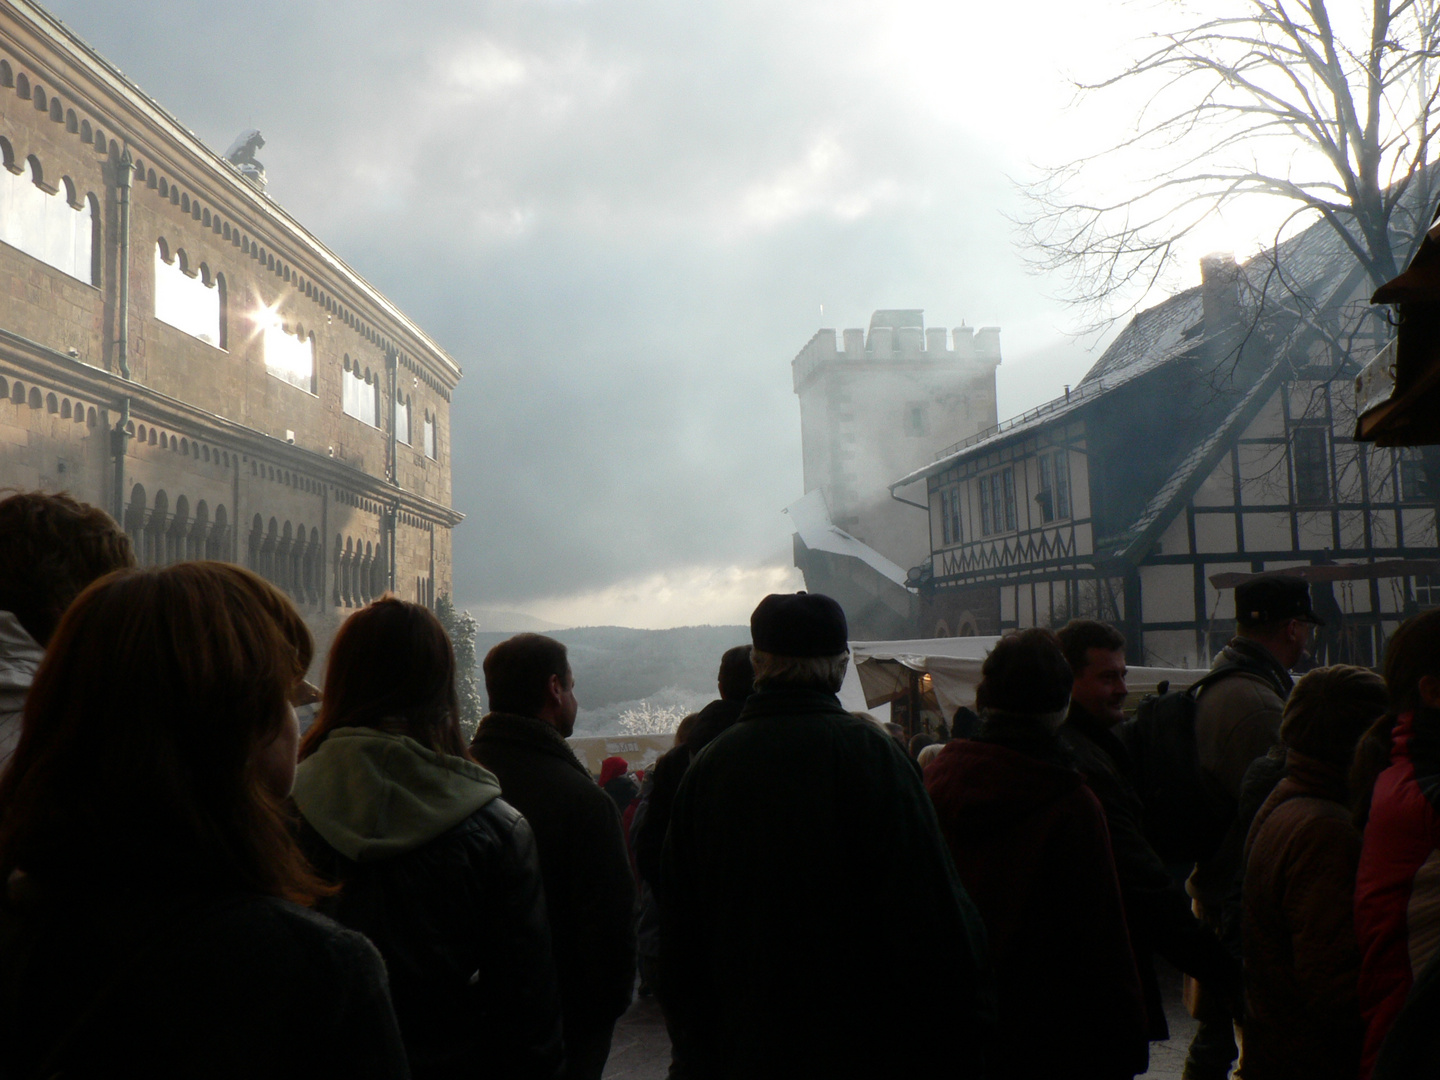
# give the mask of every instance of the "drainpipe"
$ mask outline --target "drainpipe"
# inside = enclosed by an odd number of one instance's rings
[[[389,471],[388,481],[395,486],[399,486],[398,473],[396,417],[398,410],[397,402],[398,388],[398,354],[392,350],[387,352],[387,364],[389,379],[388,455]]]
[[[120,377],[128,382],[132,378],[128,363],[129,321],[130,228],[130,199],[134,165],[127,145],[119,159],[116,180],[119,205],[117,275],[117,318],[118,340],[116,354]],[[112,450],[114,457],[114,494],[115,520],[123,525],[125,493],[125,458],[130,420],[131,398],[128,394],[120,400],[120,418],[112,433]]]
[[[389,376],[389,451],[390,483],[399,489],[398,466],[398,441],[396,428],[398,408],[398,353],[393,349],[386,353]],[[385,517],[387,558],[387,589],[394,593],[396,581],[396,536],[399,503],[397,498],[387,509]]]

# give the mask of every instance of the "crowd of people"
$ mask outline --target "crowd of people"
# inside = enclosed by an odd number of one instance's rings
[[[1168,1037],[1156,957],[1184,972],[1197,1028],[1184,1072],[1192,1080],[1296,1078],[1379,1080],[1440,1074],[1440,609],[1411,616],[1387,643],[1382,674],[1337,664],[1293,678],[1317,618],[1299,578],[1259,575],[1236,587],[1237,635],[1195,686],[1154,696],[1129,715],[1125,637],[1100,621],[1008,633],[984,659],[975,704],[925,733],[897,731],[845,710],[837,696],[850,659],[844,610],[821,594],[768,595],[751,615],[751,642],[720,657],[716,700],[682,724],[674,747],[639,779],[617,758],[595,779],[569,747],[579,705],[564,644],[534,633],[501,641],[482,662],[489,710],[469,739],[460,722],[454,648],[428,609],[387,595],[350,615],[329,646],[314,722],[301,734],[296,707],[314,701],[312,635],[289,598],[249,570],[211,561],[137,570],[128,538],[105,513],[56,494],[21,493],[0,504],[0,1075],[599,1079],[638,978],[664,1010],[676,1080],[851,1077],[1127,1080],[1146,1071],[1150,1042]]]

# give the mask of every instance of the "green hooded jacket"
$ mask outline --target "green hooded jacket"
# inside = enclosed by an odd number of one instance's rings
[[[412,738],[367,727],[343,727],[332,730],[317,750],[298,766],[293,797],[304,818],[331,847],[354,862],[377,861],[393,857],[422,846],[459,824],[502,793],[495,775],[472,761],[427,749]]]

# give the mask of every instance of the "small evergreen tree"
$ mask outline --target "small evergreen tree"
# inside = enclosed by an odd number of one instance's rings
[[[449,594],[441,594],[436,600],[436,615],[451,638],[456,659],[456,688],[459,701],[461,726],[467,741],[473,736],[483,712],[477,678],[476,637],[478,630],[477,622],[468,612],[455,607]]]

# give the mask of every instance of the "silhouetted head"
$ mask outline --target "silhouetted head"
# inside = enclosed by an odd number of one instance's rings
[[[543,635],[527,633],[514,636],[494,646],[482,662],[490,711],[510,713],[542,720],[554,727],[564,736],[572,734],[578,707],[574,692],[574,680],[566,648],[562,643]]]
[[[387,595],[350,615],[337,633],[329,653],[319,715],[301,743],[300,758],[308,758],[334,729],[344,727],[373,727],[408,736],[431,750],[462,757],[469,756],[460,727],[453,646],[443,626],[428,607]]]
[[[729,701],[744,701],[754,690],[754,671],[751,660],[751,646],[741,645],[727,650],[722,656],[717,678],[717,688],[721,699]]]
[[[1343,775],[1348,773],[1360,738],[1387,709],[1388,697],[1385,682],[1371,670],[1347,665],[1336,665],[1311,671],[1297,681],[1286,703],[1280,730],[1281,743],[1292,750],[1332,766]]]
[[[981,679],[976,695],[977,707],[982,714],[1002,713],[1012,716],[1032,716],[1053,730],[1062,723],[1069,701],[1073,676],[1055,634],[1047,629],[1034,628],[1006,635],[995,645],[982,664]]]
[[[313,652],[309,631],[289,600],[256,575],[230,564],[192,561],[156,570],[120,570],[92,584],[70,606],[56,629],[25,704],[20,742],[0,785],[0,878],[16,869],[79,889],[247,891],[307,901],[324,891],[295,848],[282,808],[294,777],[298,728],[287,698],[306,672]]]
[[[0,500],[0,610],[11,612],[30,636],[42,647],[48,643],[65,609],[88,584],[109,572],[136,565],[130,539],[104,510],[74,500],[68,495],[26,491]]]
[[[754,671],[754,684],[757,689],[784,687],[821,690],[836,694],[842,686],[849,659],[846,619],[840,605],[829,597],[819,594],[801,592],[793,594],[770,594],[762,600],[751,616],[752,649],[751,660]]]

